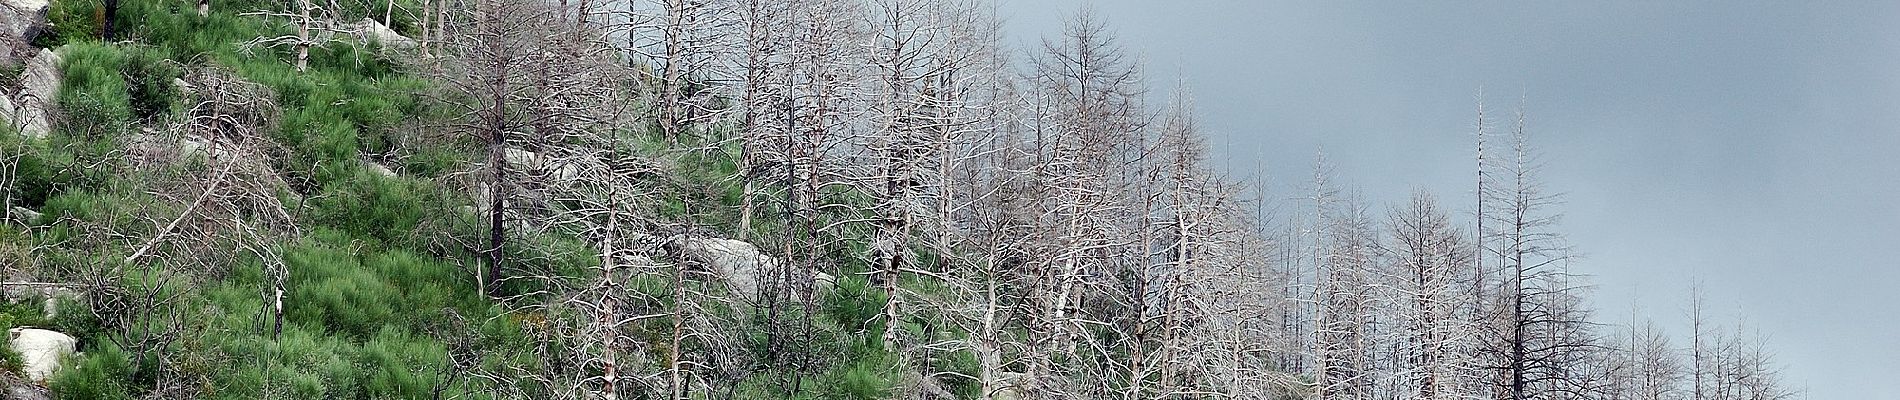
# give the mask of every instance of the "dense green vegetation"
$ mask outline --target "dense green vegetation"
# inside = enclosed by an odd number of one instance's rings
[[[48,321],[31,301],[0,309],[0,326],[44,326],[78,336],[80,352],[48,384],[61,399],[128,399],[160,394],[207,398],[402,399],[509,397],[482,382],[531,394],[561,389],[520,381],[478,381],[465,376],[470,368],[533,370],[548,367],[527,332],[567,316],[511,306],[481,294],[470,268],[473,255],[432,247],[443,236],[472,235],[469,194],[444,186],[455,169],[482,156],[469,138],[419,138],[418,127],[434,128],[454,113],[425,95],[436,91],[419,66],[406,66],[374,46],[329,45],[313,48],[308,72],[293,71],[288,47],[248,42],[295,32],[285,20],[241,14],[278,5],[267,1],[218,1],[209,18],[199,19],[187,1],[126,0],[115,18],[125,26],[115,38],[98,38],[100,0],[58,0],[49,12],[53,29],[35,42],[61,54],[64,79],[57,101],[62,113],[51,135],[35,141],[0,133],[0,147],[20,155],[15,204],[44,214],[27,228],[0,225],[0,261],[25,267],[41,280],[103,283],[122,293],[149,294],[168,301],[136,304],[72,304],[60,318]],[[287,184],[280,196],[294,215],[296,238],[278,248],[288,277],[281,328],[271,318],[269,262],[241,254],[217,269],[153,258],[123,261],[188,203],[147,190],[170,177],[216,173],[203,161],[155,169],[125,160],[123,150],[137,136],[164,129],[187,114],[189,98],[174,80],[207,69],[225,70],[270,89],[279,119],[264,132],[280,149],[269,166]],[[816,354],[835,355],[812,370],[762,373],[736,393],[739,398],[883,398],[911,374],[875,337],[883,322],[870,322],[884,300],[862,277],[848,276],[822,300],[825,314],[814,316]],[[643,150],[682,172],[663,184],[676,189],[660,212],[692,217],[709,227],[730,229],[733,217],[724,205],[735,203],[739,188],[728,180],[737,150],[676,155],[657,143]],[[598,260],[585,256],[548,259],[549,267],[582,280]],[[759,340],[761,327],[727,306],[723,320],[752,322],[731,328]],[[362,159],[387,160],[406,175],[391,177],[367,171]],[[343,20],[375,15],[372,6],[349,1]],[[140,314],[86,313],[87,307],[131,306]],[[572,238],[546,237],[522,245],[572,245]],[[650,281],[642,289],[665,295],[666,283]],[[405,15],[393,24],[401,31],[414,32]],[[17,371],[17,355],[0,364]],[[957,393],[975,397],[964,381]],[[916,330],[930,321],[907,321]],[[480,357],[458,361],[456,352]],[[745,351],[766,351],[756,342]],[[189,249],[169,249],[173,258]]]

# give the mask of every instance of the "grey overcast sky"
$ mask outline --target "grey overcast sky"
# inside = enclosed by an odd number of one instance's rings
[[[1341,177],[1378,206],[1401,200],[1417,187],[1432,190],[1443,202],[1470,204],[1473,109],[1481,86],[1489,108],[1502,116],[1523,101],[1533,138],[1547,164],[1543,176],[1550,189],[1564,193],[1560,230],[1585,257],[1572,268],[1592,275],[1600,321],[1622,323],[1633,313],[1655,319],[1682,337],[1691,283],[1701,279],[1710,306],[1728,323],[1741,319],[1765,336],[1791,383],[1817,399],[1900,398],[1900,213],[1900,2],[1502,2],[1334,2],[1101,0],[1091,2],[1128,50],[1142,58],[1152,92],[1163,95],[1178,82],[1192,91],[1205,127],[1236,176],[1248,176],[1261,163],[1283,193],[1308,174],[1315,151],[1323,146]],[[1083,3],[1078,1],[998,0],[1010,46],[1032,50]]]

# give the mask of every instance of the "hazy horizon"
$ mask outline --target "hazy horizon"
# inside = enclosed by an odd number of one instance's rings
[[[1323,148],[1342,179],[1376,207],[1402,200],[1421,187],[1470,214],[1473,132],[1480,89],[1495,128],[1507,128],[1511,112],[1524,108],[1549,190],[1564,194],[1558,229],[1581,255],[1572,269],[1594,277],[1597,320],[1621,324],[1633,314],[1655,320],[1680,339],[1686,334],[1690,286],[1701,280],[1709,310],[1726,326],[1740,320],[1767,339],[1792,384],[1814,398],[1869,398],[1900,391],[1900,382],[1880,379],[1900,369],[1900,349],[1890,344],[1900,298],[1891,288],[1900,278],[1887,255],[1900,239],[1900,186],[1900,74],[1900,7],[1886,3],[1775,3],[1448,4],[1089,1],[1129,53],[1139,55],[1158,102],[1177,81],[1190,90],[1216,153],[1237,179],[1249,179],[1262,164],[1270,187],[1287,196],[1305,182],[1315,152]],[[1003,1],[997,7],[1006,27],[1005,45],[1028,52],[1085,1]]]

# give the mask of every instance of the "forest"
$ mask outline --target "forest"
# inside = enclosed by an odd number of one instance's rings
[[[1755,400],[1799,398],[1758,334],[1709,316],[1700,299],[1690,305],[1693,332],[1665,332],[1652,321],[1623,320],[1589,309],[1589,272],[1562,235],[1560,197],[1540,182],[1538,155],[1523,112],[1476,103],[1471,117],[1470,193],[1417,193],[1403,204],[1367,205],[1320,155],[1297,200],[1270,197],[1252,172],[1223,170],[1200,122],[1187,89],[1157,89],[1107,21],[1084,8],[1036,48],[1006,47],[993,5],[972,0],[0,0],[2,127],[0,131],[0,320],[13,339],[0,361],[7,399],[1613,399]],[[42,334],[54,349],[22,345]]]

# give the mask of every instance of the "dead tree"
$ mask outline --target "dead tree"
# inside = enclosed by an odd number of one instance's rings
[[[1259,321],[1258,316],[1281,304],[1272,288],[1279,284],[1264,266],[1268,249],[1248,211],[1237,199],[1238,187],[1225,181],[1207,163],[1209,149],[1193,115],[1192,104],[1184,90],[1178,92],[1162,118],[1154,150],[1144,163],[1151,183],[1144,202],[1151,232],[1144,234],[1140,248],[1145,250],[1149,264],[1136,274],[1141,285],[1130,300],[1136,303],[1132,328],[1122,333],[1135,339],[1125,345],[1130,353],[1124,397],[1134,399],[1218,396],[1265,397],[1286,377],[1264,367],[1272,324]]]
[[[1045,39],[1042,52],[1035,58],[1028,78],[1037,96],[1031,130],[1038,153],[1035,174],[1043,186],[1041,208],[1045,259],[1035,268],[1042,282],[1030,293],[1043,308],[1037,314],[1036,340],[1043,348],[1029,369],[1029,380],[1041,386],[1030,391],[1046,395],[1111,396],[1107,389],[1092,385],[1068,385],[1066,378],[1080,382],[1115,380],[1123,368],[1111,344],[1099,342],[1085,332],[1092,326],[1110,326],[1130,309],[1128,283],[1119,278],[1147,262],[1126,256],[1140,254],[1137,226],[1143,222],[1139,198],[1121,189],[1139,181],[1139,170],[1130,167],[1144,155],[1143,125],[1147,119],[1138,102],[1142,90],[1138,69],[1131,65],[1104,26],[1087,8],[1069,22],[1060,38]],[[1050,361],[1058,357],[1082,361],[1056,365]]]
[[[716,67],[721,55],[736,45],[730,36],[738,21],[735,7],[726,0],[654,0],[625,2],[626,10],[618,13],[623,21],[610,29],[624,33],[627,41],[625,51],[629,60],[645,63],[643,70],[650,73],[640,79],[651,84],[651,114],[658,134],[677,145],[684,135],[691,134],[692,125],[707,123],[722,110],[714,109],[710,100],[719,86],[712,84],[714,80],[725,80],[719,74],[726,70]]]
[[[871,264],[887,297],[883,338],[890,348],[899,349],[898,322],[905,299],[917,297],[900,289],[899,281],[904,274],[929,277],[938,275],[917,265],[912,249],[941,242],[927,237],[941,235],[939,218],[945,217],[931,206],[946,196],[946,163],[954,162],[953,146],[974,123],[977,103],[969,100],[977,63],[984,61],[987,45],[973,31],[984,24],[976,18],[982,14],[969,2],[874,1],[865,25],[871,27],[872,49],[866,53],[868,66],[872,69],[867,115],[873,129],[863,141],[865,164],[851,181],[871,196],[875,204],[866,212],[873,238]]]
[[[810,345],[811,321],[808,313],[799,313],[796,320],[784,320],[789,307],[811,308],[814,304],[812,275],[794,272],[816,270],[827,262],[819,256],[837,244],[844,227],[856,224],[834,224],[833,217],[849,220],[848,211],[828,202],[827,193],[848,184],[837,156],[856,134],[863,107],[860,87],[865,36],[858,2],[835,0],[811,0],[790,5],[788,24],[776,28],[792,33],[786,37],[780,87],[771,115],[777,128],[752,137],[761,141],[754,154],[771,166],[767,171],[780,195],[772,203],[786,225],[782,236],[768,240],[785,265],[764,282],[766,296],[762,296],[767,315],[768,365],[787,370],[801,370],[815,361],[799,349]],[[780,386],[790,393],[801,390],[802,382],[789,376]]]
[[[1326,398],[1365,399],[1373,397],[1373,368],[1375,335],[1371,332],[1376,304],[1372,278],[1376,272],[1375,250],[1377,246],[1370,221],[1365,215],[1366,211],[1353,200],[1341,202],[1334,216],[1323,218],[1321,261],[1316,279],[1317,324],[1315,330],[1318,359],[1320,363],[1316,385]]]
[[[1475,334],[1477,321],[1466,319],[1463,311],[1470,299],[1465,282],[1473,278],[1463,268],[1474,255],[1465,240],[1465,234],[1454,227],[1449,217],[1427,192],[1414,192],[1411,201],[1389,212],[1388,225],[1392,231],[1392,240],[1382,253],[1395,265],[1386,279],[1395,297],[1388,309],[1395,310],[1396,334],[1391,336],[1396,348],[1397,393],[1419,399],[1445,399],[1473,394],[1480,389],[1482,373],[1478,360],[1469,356],[1476,348],[1470,338]]]
[[[264,306],[257,314],[257,334],[274,339],[282,327],[285,282],[288,272],[282,260],[282,245],[299,234],[295,217],[277,194],[291,192],[271,164],[286,151],[265,135],[274,126],[276,109],[272,95],[264,86],[239,80],[234,74],[216,67],[204,67],[187,76],[196,89],[187,96],[189,106],[184,119],[155,133],[126,137],[112,163],[96,168],[121,168],[147,200],[128,200],[125,211],[134,221],[103,222],[97,231],[75,226],[91,240],[121,241],[128,251],[121,259],[83,267],[73,273],[89,290],[85,298],[92,313],[108,329],[105,337],[141,361],[132,373],[155,382],[150,395],[161,397],[193,397],[205,378],[179,368],[191,354],[171,350],[172,343],[197,334],[202,325],[189,322],[187,305],[180,301],[188,288],[201,284],[196,278],[222,276],[251,261],[260,266],[268,284],[258,289]],[[75,220],[63,220],[63,224],[88,225]]]
[[[1683,361],[1681,352],[1671,343],[1671,339],[1652,321],[1645,320],[1640,326],[1632,320],[1625,339],[1629,348],[1624,349],[1626,363],[1625,380],[1622,389],[1628,398],[1643,400],[1677,400],[1687,398],[1689,393],[1684,391],[1688,370]]]
[[[292,65],[297,72],[301,73],[307,70],[310,51],[312,47],[330,45],[337,34],[350,34],[360,29],[336,22],[341,20],[340,12],[332,1],[331,7],[322,7],[309,0],[296,0],[289,3],[295,10],[260,11],[243,13],[242,16],[262,16],[286,20],[295,27],[296,33],[269,37],[261,37],[245,42],[241,46],[247,49],[251,47],[260,45],[269,47],[288,46],[292,48]],[[208,11],[208,3],[203,3],[201,8]]]
[[[1536,164],[1521,112],[1513,129],[1510,158],[1494,169],[1503,181],[1481,193],[1497,204],[1495,211],[1483,216],[1497,227],[1486,235],[1488,256],[1496,259],[1503,278],[1496,307],[1499,318],[1493,326],[1501,329],[1492,334],[1498,346],[1490,350],[1498,361],[1494,369],[1500,372],[1499,387],[1512,399],[1539,399],[1578,394],[1583,380],[1578,376],[1584,357],[1597,350],[1598,344],[1590,329],[1586,310],[1580,305],[1581,287],[1573,284],[1574,276],[1567,270],[1568,250],[1560,235],[1550,230],[1557,218],[1544,210],[1556,203],[1556,198],[1545,193],[1536,178]]]
[[[25,216],[14,212],[17,188],[20,182],[19,165],[26,155],[28,148],[24,141],[13,138],[2,138],[0,142],[0,223],[11,221],[30,223]]]
[[[736,237],[744,241],[751,233],[767,164],[764,154],[769,137],[784,137],[787,128],[780,118],[773,118],[775,105],[785,102],[786,88],[782,85],[786,72],[786,37],[777,30],[791,13],[790,3],[764,0],[741,0],[737,6],[737,26],[742,32],[737,59],[731,62],[739,75],[737,100],[740,114],[738,123],[740,154],[737,179],[741,180],[742,190],[739,221]]]
[[[464,116],[457,121],[458,128],[478,140],[486,151],[483,166],[474,172],[477,206],[487,234],[483,243],[468,245],[484,261],[477,274],[483,292],[499,297],[505,279],[506,250],[509,234],[511,209],[524,184],[516,175],[524,156],[510,156],[517,146],[537,142],[523,133],[549,127],[552,115],[523,112],[544,95],[541,91],[549,88],[546,80],[537,80],[536,72],[545,72],[553,53],[550,40],[566,37],[546,29],[546,23],[553,19],[553,10],[540,4],[482,0],[468,9],[442,15],[456,20],[444,34],[444,51],[450,63],[442,78],[460,100],[447,103],[460,107]]]

